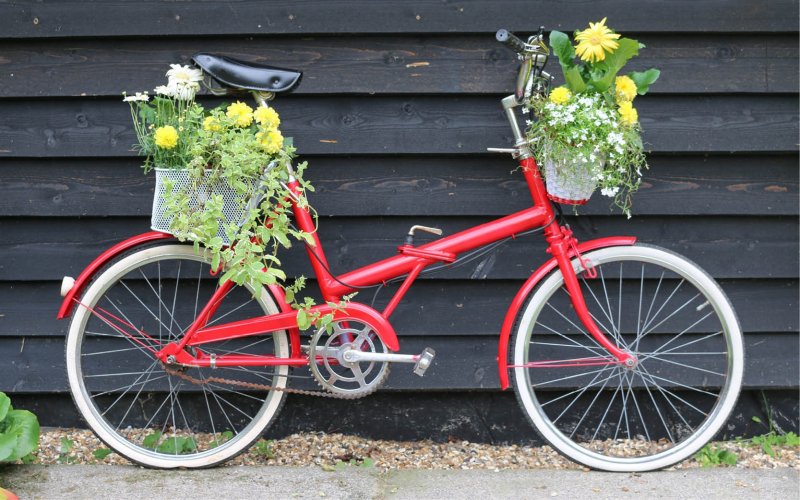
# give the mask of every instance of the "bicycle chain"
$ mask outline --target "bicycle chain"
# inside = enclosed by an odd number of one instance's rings
[[[186,374],[182,372],[173,370],[164,365],[164,369],[167,374],[172,375],[197,385],[206,385],[213,382],[258,390],[268,391],[267,392],[275,390],[289,394],[297,394],[310,396],[340,399],[359,399],[361,395],[350,396],[352,395],[334,393],[322,391],[315,391],[298,389],[286,387],[280,387],[219,377],[211,377],[201,380]]]

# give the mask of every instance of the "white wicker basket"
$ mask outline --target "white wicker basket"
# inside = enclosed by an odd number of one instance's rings
[[[550,199],[559,203],[579,205],[585,204],[589,200],[597,185],[597,175],[601,172],[605,162],[603,158],[593,162],[569,158],[559,158],[555,160],[548,158],[544,164],[547,193]]]
[[[191,193],[190,207],[196,208],[202,200],[212,195],[221,195],[223,199],[223,213],[226,219],[220,221],[217,235],[222,238],[226,245],[230,244],[225,234],[223,227],[232,222],[238,224],[242,224],[246,209],[235,191],[225,180],[216,180],[213,184],[202,183],[196,193]],[[172,181],[172,193],[176,193],[190,186],[192,181],[188,170],[180,170],[156,168],[156,182],[151,220],[151,229],[171,234],[170,226],[173,219],[165,214],[164,196],[166,192],[166,181]],[[210,175],[211,171],[204,172],[206,180]]]

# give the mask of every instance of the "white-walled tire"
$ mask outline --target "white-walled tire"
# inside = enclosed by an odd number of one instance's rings
[[[639,244],[595,250],[584,255],[600,274],[594,280],[578,275],[591,316],[613,343],[636,354],[638,362],[632,369],[616,363],[587,333],[572,310],[560,270],[553,270],[534,290],[515,323],[511,369],[514,387],[522,409],[541,436],[560,453],[590,468],[609,471],[647,471],[668,467],[693,455],[718,433],[736,404],[743,377],[744,354],[741,330],[732,306],[719,285],[698,266],[675,252],[648,245]],[[578,273],[581,269],[577,258],[572,264]]]
[[[211,377],[240,380],[282,388],[286,386],[289,368],[285,366],[244,368],[170,368],[205,384],[193,383],[184,377],[168,373],[152,352],[162,345],[178,339],[218,284],[218,277],[211,275],[207,258],[189,245],[163,244],[137,250],[121,258],[98,274],[83,294],[71,320],[66,343],[67,375],[73,399],[87,423],[103,442],[119,454],[136,463],[153,468],[199,468],[217,465],[246,450],[274,420],[283,404],[286,393],[278,390],[259,392],[210,380]],[[224,322],[278,312],[275,302],[265,288],[255,294],[247,287],[234,287],[211,320]],[[231,353],[289,355],[289,344],[285,331],[201,345],[206,354]]]

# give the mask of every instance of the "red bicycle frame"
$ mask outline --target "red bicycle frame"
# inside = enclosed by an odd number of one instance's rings
[[[388,319],[422,269],[432,264],[453,262],[459,254],[537,228],[542,228],[551,253],[565,278],[565,284],[578,317],[598,343],[604,347],[613,358],[587,359],[586,364],[630,362],[632,356],[619,348],[598,328],[586,307],[571,260],[576,248],[576,243],[570,231],[553,223],[556,216],[548,199],[534,158],[527,158],[519,162],[533,198],[533,207],[420,246],[403,245],[397,249],[400,254],[335,277],[330,273],[328,263],[309,211],[292,200],[294,214],[299,228],[311,234],[314,242],[306,248],[325,301],[337,303],[344,296],[361,287],[382,283],[405,275],[405,279],[384,310],[380,313],[365,305],[351,302],[344,310],[336,310],[327,305],[317,306],[313,309],[323,314],[333,312],[336,318],[349,318],[369,324],[390,350],[399,350],[399,343]],[[208,327],[207,323],[213,315],[219,303],[232,285],[228,282],[218,289],[179,342],[167,345],[156,354],[161,360],[196,366],[306,365],[310,360],[294,350],[290,358],[250,355],[222,355],[213,357],[189,354],[185,347],[234,338],[268,333],[297,327],[295,312],[291,311]],[[288,185],[297,195],[300,191],[299,184],[295,181]]]

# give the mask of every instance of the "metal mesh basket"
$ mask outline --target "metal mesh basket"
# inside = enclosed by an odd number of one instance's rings
[[[226,246],[230,244],[223,228],[233,222],[240,225],[243,221],[247,208],[242,202],[240,197],[224,179],[220,179],[211,184],[207,182],[202,183],[197,190],[190,190],[191,199],[189,204],[193,208],[197,208],[200,202],[212,195],[221,195],[223,199],[223,212],[225,219],[220,221],[217,235],[223,239]],[[165,214],[166,208],[164,197],[167,188],[166,181],[172,181],[172,193],[177,193],[184,190],[193,183],[187,170],[177,170],[156,168],[156,181],[151,220],[151,229],[171,234],[170,225],[173,219]],[[206,180],[210,175],[211,171],[205,171]]]

